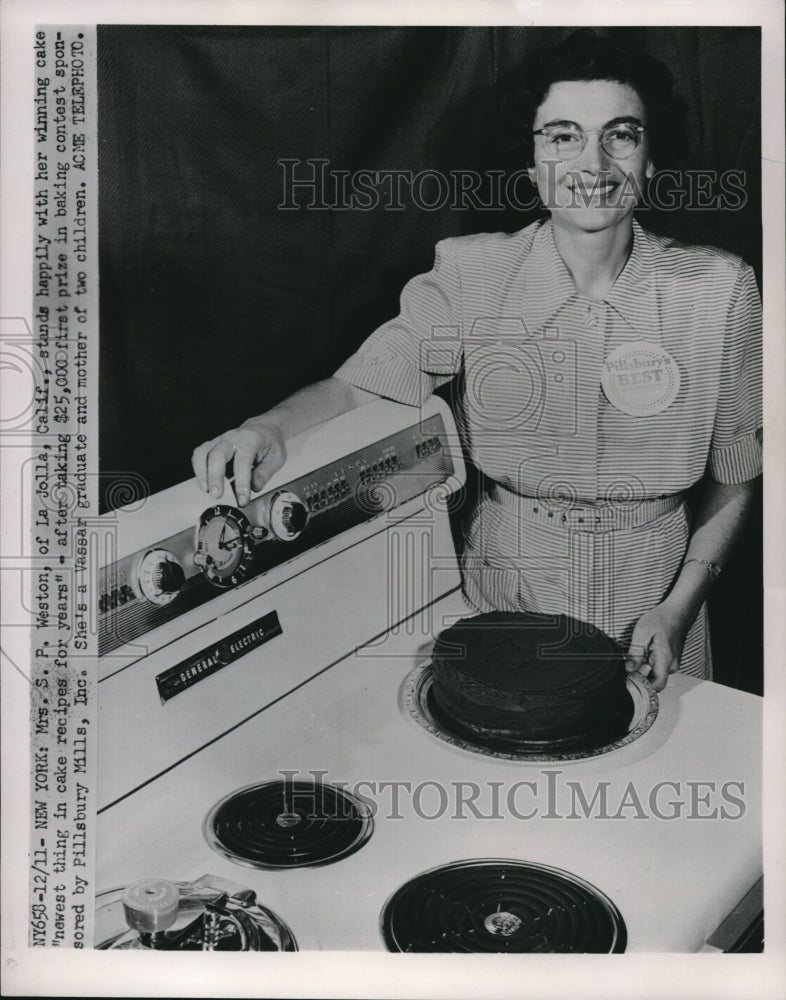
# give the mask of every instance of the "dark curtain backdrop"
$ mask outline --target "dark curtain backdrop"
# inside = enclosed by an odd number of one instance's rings
[[[102,26],[99,30],[99,113],[101,349],[100,448],[103,509],[127,502],[140,487],[156,492],[189,477],[193,446],[269,407],[305,383],[327,376],[375,327],[396,313],[400,289],[409,277],[430,268],[437,239],[474,232],[518,229],[539,217],[537,211],[418,208],[406,194],[402,210],[386,208],[383,188],[378,207],[368,210],[283,210],[283,158],[299,160],[298,177],[310,172],[306,159],[328,159],[330,170],[515,170],[496,113],[509,81],[534,48],[560,40],[569,28],[174,27]],[[643,225],[687,241],[720,245],[761,266],[759,28],[609,28],[623,42],[639,42],[669,66],[688,105],[691,145],[686,168],[746,172],[746,204],[737,211],[641,211]],[[760,661],[760,560],[754,523],[716,600],[718,665],[728,682],[751,688],[750,663]],[[308,191],[294,195],[304,205]]]

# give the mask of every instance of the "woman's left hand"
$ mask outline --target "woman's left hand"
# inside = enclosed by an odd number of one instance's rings
[[[625,664],[628,673],[638,672],[649,679],[656,692],[665,689],[669,674],[678,672],[681,655],[690,622],[684,612],[670,605],[667,600],[645,613],[638,621],[633,632]]]

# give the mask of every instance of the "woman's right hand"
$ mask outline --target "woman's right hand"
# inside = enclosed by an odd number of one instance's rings
[[[286,458],[286,448],[283,435],[277,427],[264,424],[251,425],[245,424],[202,444],[195,449],[192,456],[192,467],[200,489],[217,499],[223,495],[228,461],[233,461],[234,475],[234,490],[238,505],[242,507],[248,502],[251,490],[260,491],[273,474],[283,465]]]
[[[223,495],[227,463],[234,461],[234,489],[238,505],[242,507],[248,502],[251,490],[260,491],[286,460],[285,441],[310,428],[379,398],[376,394],[357,388],[337,377],[332,377],[297,391],[274,407],[196,448],[192,456],[193,469],[200,488],[216,499]]]

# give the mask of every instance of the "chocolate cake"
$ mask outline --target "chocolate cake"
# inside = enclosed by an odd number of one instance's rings
[[[623,654],[619,645],[604,633],[590,625],[565,616],[533,614],[524,612],[491,612],[460,620],[441,634],[433,651],[431,704],[434,716],[452,731],[486,745],[571,751],[595,749],[613,742],[627,733],[633,713],[633,702],[627,690]]]

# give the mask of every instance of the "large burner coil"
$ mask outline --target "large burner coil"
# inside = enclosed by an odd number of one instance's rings
[[[460,952],[477,953],[608,953],[625,951],[627,937],[624,921],[614,904],[591,884],[567,872],[533,863],[494,859],[460,861],[431,870],[407,882],[387,901],[382,914],[382,934],[388,951],[424,953]]]

